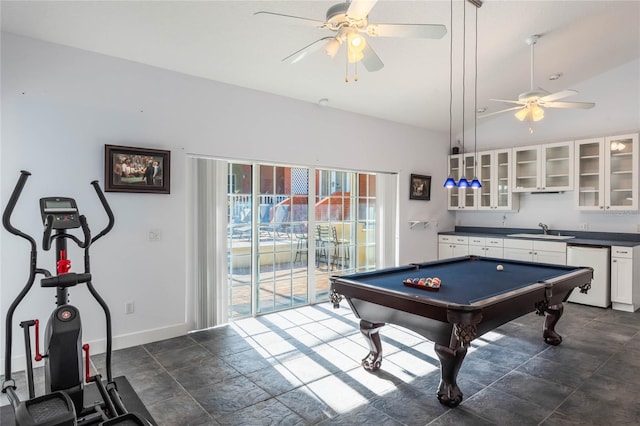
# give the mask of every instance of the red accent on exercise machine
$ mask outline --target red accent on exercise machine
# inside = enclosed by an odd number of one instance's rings
[[[43,357],[40,352],[39,341],[39,320],[36,319],[34,322],[35,322],[35,358],[34,356],[35,361],[40,361],[44,358]]]
[[[63,274],[68,273],[71,268],[71,262],[70,260],[66,258],[66,252],[65,250],[61,250],[59,255],[60,259],[60,260],[57,261],[57,273],[59,274]]]
[[[82,347],[82,348],[85,353],[85,379],[86,383],[90,383],[91,382],[90,371],[90,361],[89,350],[90,348],[89,344],[85,343]]]

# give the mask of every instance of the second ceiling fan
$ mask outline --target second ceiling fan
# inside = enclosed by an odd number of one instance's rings
[[[566,108],[589,109],[594,107],[596,103],[588,102],[558,102],[558,100],[575,95],[579,92],[574,90],[568,89],[553,93],[550,93],[543,89],[536,87],[534,81],[534,47],[540,37],[539,35],[532,35],[524,41],[530,46],[531,52],[531,86],[529,91],[520,94],[517,100],[491,99],[492,101],[496,101],[514,104],[518,105],[516,106],[487,114],[479,115],[478,118],[483,118],[510,111],[516,111],[515,116],[521,121],[540,121],[544,116],[544,108]]]

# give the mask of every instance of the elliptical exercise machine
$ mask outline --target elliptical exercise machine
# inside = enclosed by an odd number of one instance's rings
[[[11,216],[30,173],[22,170],[2,218],[3,227],[10,233],[26,239],[31,244],[30,269],[28,281],[7,311],[5,328],[5,379],[1,391],[6,393],[15,413],[15,421],[17,426],[91,425],[151,425],[147,419],[128,411],[119,393],[111,372],[112,332],[109,308],[93,286],[90,265],[89,247],[110,231],[114,224],[114,216],[97,181],[91,182],[108,217],[108,225],[92,239],[86,218],[79,214],[75,199],[64,197],[49,197],[39,200],[44,229],[42,246],[47,252],[55,242],[56,258],[56,275],[52,275],[48,270],[37,267],[37,245],[33,238],[12,226]],[[24,333],[27,381],[29,392],[29,400],[21,401],[16,392],[16,386],[11,369],[13,313],[35,283],[36,275],[43,275],[41,287],[56,288],[56,309],[52,312],[46,327],[44,339],[45,353],[40,355],[39,342],[39,320],[24,321],[20,323]],[[90,376],[89,344],[82,344],[82,330],[79,310],[68,303],[68,288],[85,283],[90,293],[102,308],[106,322],[106,383],[99,374]],[[30,329],[33,325],[35,330],[36,361],[45,360],[45,395],[35,397],[30,337]],[[84,273],[70,272],[71,262],[67,257],[67,243],[69,239],[84,251]],[[96,387],[102,400],[85,407],[85,381]],[[66,231],[81,228],[83,234],[80,239]]]

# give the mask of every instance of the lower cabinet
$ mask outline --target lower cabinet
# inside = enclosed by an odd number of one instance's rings
[[[504,242],[503,258],[514,260],[539,262],[543,263],[558,264],[566,265],[566,243],[562,242],[557,242],[517,239],[505,239]]]
[[[439,235],[438,254],[438,259],[444,259],[456,257],[469,255],[469,237],[463,236]]]
[[[611,251],[611,294],[612,308],[618,310],[633,312],[640,308],[640,268],[638,262],[640,259],[640,247],[630,247],[612,246]]]
[[[469,237],[469,254],[486,257],[503,258],[503,238],[483,237]]]

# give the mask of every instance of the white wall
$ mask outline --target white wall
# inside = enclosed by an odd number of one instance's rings
[[[98,232],[106,221],[89,181],[103,178],[104,144],[113,144],[171,150],[171,195],[106,193],[117,219],[115,229],[93,248],[92,267],[95,284],[112,309],[116,348],[182,334],[192,326],[186,298],[191,283],[186,282],[186,222],[188,214],[185,161],[189,154],[238,159],[249,159],[301,165],[399,173],[401,203],[399,213],[400,263],[437,257],[436,227],[409,230],[408,221],[413,218],[437,220],[441,227],[450,228],[454,218],[446,210],[445,194],[440,184],[446,173],[447,136],[419,129],[158,69],[101,55],[8,34],[2,34],[2,91],[1,198],[4,208],[21,169],[33,172],[16,209],[14,225],[39,238],[42,229],[37,201],[40,196],[59,195],[75,197],[92,230]],[[0,234],[1,262],[1,305],[3,318],[13,297],[25,283],[28,270],[28,245],[3,230]],[[96,306],[81,288],[71,290],[71,302],[81,307],[85,326],[84,340],[96,342],[100,351],[103,323]],[[16,321],[38,317],[44,321],[53,306],[53,291],[34,288],[15,316]],[[408,201],[409,173],[431,174],[434,178],[431,202]],[[22,354],[21,336],[14,327],[14,354]],[[161,230],[161,242],[147,242],[147,233],[151,230]],[[53,269],[51,252],[40,258],[39,266]],[[135,301],[135,314],[124,316],[125,302]],[[71,253],[76,271],[82,268],[80,253]]]
[[[533,125],[534,134],[528,132],[528,123],[522,123],[515,119],[511,113],[507,113],[487,122],[479,121],[478,134],[478,150],[539,144],[631,133],[640,131],[640,60],[635,60],[572,88],[580,93],[569,101],[596,101],[596,106],[589,110],[567,110],[547,109],[544,120]],[[507,227],[534,228],[541,222],[549,225],[550,229],[579,230],[580,224],[587,224],[589,231],[637,233],[640,220],[639,212],[581,212],[574,207],[574,192],[567,192],[559,194],[521,194],[519,213],[456,212],[456,224],[467,226],[488,226],[499,227],[503,225]],[[600,81],[619,81],[612,92],[613,85],[607,84],[607,91],[603,90]],[[467,134],[465,139],[470,140],[471,135]]]

